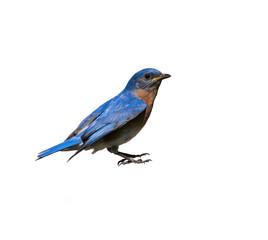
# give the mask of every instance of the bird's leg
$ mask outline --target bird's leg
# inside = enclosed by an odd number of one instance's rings
[[[148,153],[145,153],[138,155],[129,154],[121,152],[118,151],[118,147],[111,147],[113,148],[108,148],[108,151],[122,157],[123,159],[119,161],[118,162],[118,166],[127,164],[132,163],[138,164],[143,163],[145,163],[153,160],[150,159],[145,160],[139,159],[135,159],[133,158],[140,157],[146,155],[148,155]]]

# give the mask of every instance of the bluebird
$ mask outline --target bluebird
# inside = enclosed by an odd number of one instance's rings
[[[65,141],[38,154],[38,160],[59,151],[66,151],[77,150],[69,159],[70,160],[83,150],[88,150],[93,149],[93,153],[106,148],[110,152],[124,158],[118,162],[118,165],[133,163],[144,163],[152,160],[151,159],[143,160],[140,158],[148,153],[139,154],[135,155],[122,152],[119,151],[119,146],[127,142],[137,135],[146,123],[151,113],[154,102],[159,88],[163,79],[171,77],[171,75],[162,73],[158,70],[151,68],[146,68],[134,74],[127,84],[124,90],[116,96],[103,104],[83,120],[79,125],[68,137]]]

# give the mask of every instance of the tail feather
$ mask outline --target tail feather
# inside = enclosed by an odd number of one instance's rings
[[[35,160],[38,160],[42,158],[45,157],[54,153],[65,149],[69,147],[71,147],[78,144],[82,142],[83,141],[79,138],[81,137],[75,137],[71,138],[66,141],[59,144],[48,149],[43,151],[38,154],[38,159]]]

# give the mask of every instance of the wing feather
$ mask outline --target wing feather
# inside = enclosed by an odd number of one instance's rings
[[[106,102],[98,108],[83,120],[79,125],[68,137],[65,141],[75,136],[83,131],[92,123],[102,114],[109,105],[111,103],[112,99]]]
[[[145,110],[147,106],[145,102],[138,98],[132,93],[126,93],[118,96],[106,109],[95,121],[91,123],[81,136],[81,138],[84,144],[81,147],[73,156],[71,156],[69,160],[72,158],[84,149],[88,148],[88,147],[103,137],[119,128],[123,126],[128,122],[136,117]]]
[[[108,107],[99,118],[96,119],[85,131],[81,137],[81,138],[85,143],[90,136],[103,127],[108,124],[114,123],[114,127],[113,131],[121,127],[144,111],[146,107],[147,106],[145,102],[135,96],[130,95],[129,97],[124,96],[123,98],[120,98]]]

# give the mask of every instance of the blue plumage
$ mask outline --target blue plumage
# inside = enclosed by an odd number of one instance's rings
[[[111,152],[124,158],[120,161],[117,164],[138,163],[146,162],[150,160],[134,159],[143,155],[135,155],[123,153],[118,151],[118,146],[130,140],[142,129],[150,115],[155,97],[156,97],[158,89],[163,79],[171,76],[168,74],[162,74],[159,70],[148,68],[135,73],[129,81],[125,89],[119,94],[99,107],[81,122],[77,128],[69,136],[65,141],[38,154],[38,159],[42,158],[61,150],[77,150],[76,152],[69,160],[83,150],[93,149],[95,152],[106,148]]]
[[[45,157],[54,153],[65,149],[79,144],[82,143],[81,137],[82,133],[80,133],[80,134],[59,144],[48,149],[39,153],[38,156],[39,159]]]

